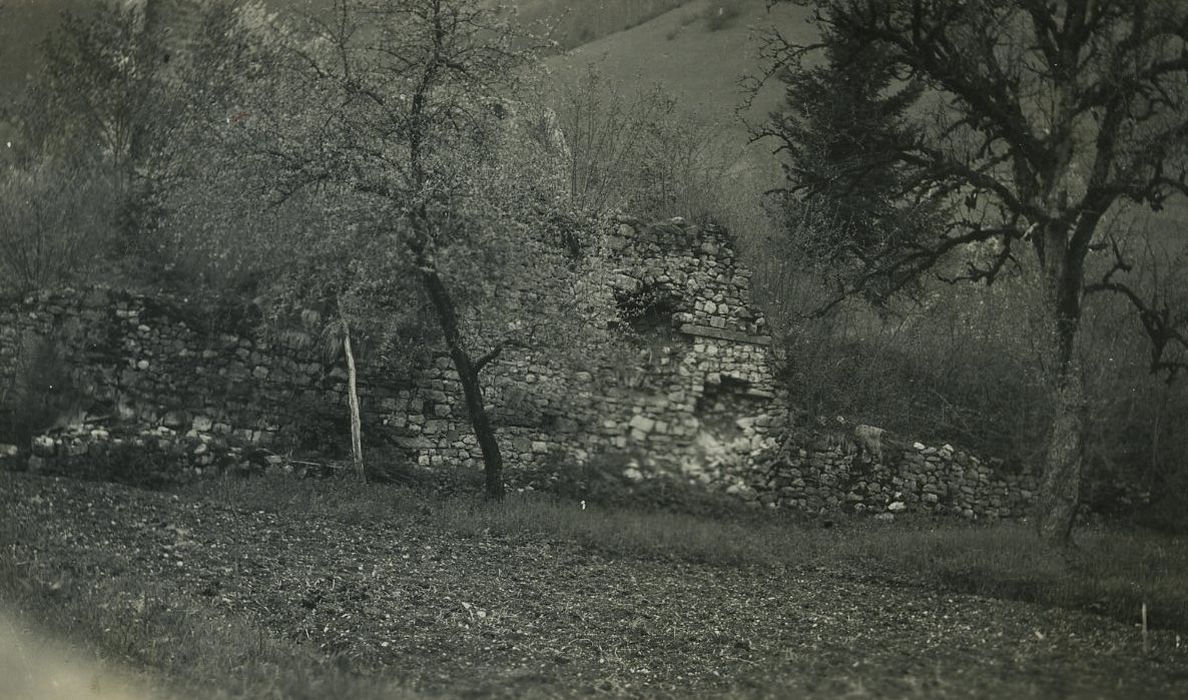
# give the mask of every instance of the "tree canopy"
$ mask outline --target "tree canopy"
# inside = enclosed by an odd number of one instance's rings
[[[991,282],[1023,262],[1021,255],[1029,250],[1040,270],[1055,338],[1050,351],[1063,407],[1053,422],[1040,499],[1040,529],[1058,539],[1068,538],[1079,490],[1082,396],[1073,366],[1075,342],[1087,294],[1118,293],[1132,304],[1151,341],[1151,369],[1174,373],[1187,367],[1185,317],[1162,296],[1145,289],[1117,229],[1106,225],[1108,215],[1127,205],[1161,209],[1170,197],[1188,194],[1184,174],[1188,129],[1188,6],[1176,0],[1002,0],[994,2],[945,2],[930,0],[773,0],[811,6],[823,40],[810,45],[795,44],[772,32],[764,47],[770,70],[791,86],[813,83],[818,57],[825,53],[835,59],[850,45],[877,56],[882,71],[892,79],[880,94],[920,87],[919,97],[904,113],[907,122],[876,148],[860,153],[863,167],[845,168],[835,178],[822,171],[788,170],[792,189],[815,188],[823,180],[834,194],[859,185],[867,174],[891,167],[896,175],[886,195],[899,206],[940,205],[942,225],[922,237],[872,236],[877,245],[865,247],[862,268],[842,294],[874,289],[895,290],[907,281],[957,260],[962,270],[949,278]],[[776,115],[772,131],[795,157],[811,142],[804,129],[779,129],[783,115]],[[1095,250],[1110,256],[1104,265],[1091,265]],[[816,168],[833,161],[822,157]]]

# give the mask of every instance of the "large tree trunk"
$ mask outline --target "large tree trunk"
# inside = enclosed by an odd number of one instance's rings
[[[1055,319],[1054,367],[1056,375],[1054,386],[1054,411],[1035,508],[1035,520],[1038,535],[1047,542],[1062,547],[1068,546],[1079,505],[1083,462],[1084,394],[1081,376],[1074,360],[1075,344],[1080,322],[1083,278],[1082,257],[1068,249],[1068,226],[1056,221],[1045,233],[1044,249],[1041,257],[1048,286],[1049,300]]]
[[[1047,447],[1042,477],[1036,503],[1036,527],[1041,539],[1061,547],[1068,545],[1080,500],[1080,492],[1083,458],[1083,391],[1079,374],[1075,371],[1068,371],[1056,393],[1055,410]]]
[[[501,499],[504,495],[502,476],[502,456],[495,433],[486,411],[479,376],[479,368],[466,349],[458,327],[456,311],[447,289],[435,270],[422,265],[421,271],[422,281],[433,306],[450,355],[460,379],[472,428],[483,454],[486,496],[493,499]]]

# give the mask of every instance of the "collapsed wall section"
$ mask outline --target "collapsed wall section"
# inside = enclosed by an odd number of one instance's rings
[[[750,272],[738,264],[727,233],[720,228],[692,226],[679,219],[652,225],[622,217],[602,243],[612,308],[602,339],[619,345],[621,351],[582,369],[561,368],[528,350],[508,351],[484,373],[484,391],[509,466],[524,470],[563,468],[606,454],[623,455],[628,479],[662,475],[683,475],[705,484],[739,492],[749,489],[751,458],[776,445],[770,435],[781,421],[771,354],[772,341],[763,318],[750,301]],[[456,373],[447,358],[441,358],[419,378],[407,401],[386,417],[396,442],[423,465],[481,466],[481,452],[470,433]]]

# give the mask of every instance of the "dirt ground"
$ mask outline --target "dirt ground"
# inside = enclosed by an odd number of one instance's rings
[[[662,560],[615,557],[543,539],[445,535],[415,520],[364,526],[258,511],[119,486],[0,474],[0,550],[21,575],[23,619],[0,644],[0,678],[20,679],[30,657],[24,631],[41,598],[88,595],[134,618],[154,609],[192,608],[325,658],[359,676],[391,678],[413,694],[477,697],[608,695],[684,697],[1188,697],[1188,650],[1171,631],[1155,632],[1146,654],[1134,627],[1090,614],[896,584],[849,572],[775,567],[739,569]],[[156,668],[161,657],[130,648],[108,656],[143,673],[164,675],[183,686],[202,686],[218,679],[177,677],[177,668]],[[110,651],[101,638],[82,621],[72,635],[87,637],[90,647]],[[63,666],[56,660],[43,668],[50,675]],[[84,672],[73,682],[89,684]]]

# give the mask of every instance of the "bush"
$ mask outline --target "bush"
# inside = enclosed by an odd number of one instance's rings
[[[32,437],[49,429],[62,420],[78,413],[83,405],[83,396],[75,388],[67,362],[64,342],[59,338],[51,337],[47,338],[30,333],[23,338],[16,357],[13,375],[9,384],[0,395],[0,441],[28,448]]]
[[[23,168],[13,167],[0,171],[0,244],[0,292],[22,294],[85,278],[93,268],[97,254],[104,251],[103,243],[112,238],[114,213],[110,183],[95,169],[66,167],[42,163]]]
[[[902,314],[885,314],[857,300],[824,317],[790,320],[783,344],[787,355],[786,383],[799,406],[811,416],[842,415],[891,430],[901,440],[921,439],[955,443],[985,457],[999,457],[1017,465],[1034,463],[1043,448],[1049,408],[1047,376],[1034,359],[1029,341],[1036,333],[1027,331],[1029,287],[1022,280],[1015,285],[1006,283],[989,290],[970,287],[944,287],[944,296],[935,291],[924,308],[901,307]]]
[[[809,415],[841,415],[889,429],[899,438],[954,443],[983,457],[998,457],[1014,467],[1039,467],[1044,458],[1052,397],[1050,368],[1042,362],[1044,339],[1050,331],[1035,273],[1027,266],[989,287],[923,282],[913,300],[900,300],[879,308],[851,298],[820,317],[813,316],[836,289],[831,269],[818,266],[816,252],[803,247],[814,243],[812,234],[830,238],[829,219],[806,214],[794,246],[772,221],[731,210],[724,213],[729,228],[759,234],[740,237],[742,254],[754,270],[754,294],[782,341],[788,359],[783,380],[798,407]],[[1088,400],[1085,435],[1086,501],[1095,512],[1134,515],[1147,524],[1169,531],[1184,527],[1188,509],[1184,454],[1188,452],[1188,435],[1176,427],[1188,420],[1188,399],[1179,380],[1170,384],[1148,370],[1149,340],[1125,299],[1094,295],[1083,316],[1077,356]],[[1134,491],[1152,494],[1151,508],[1138,512]]]

